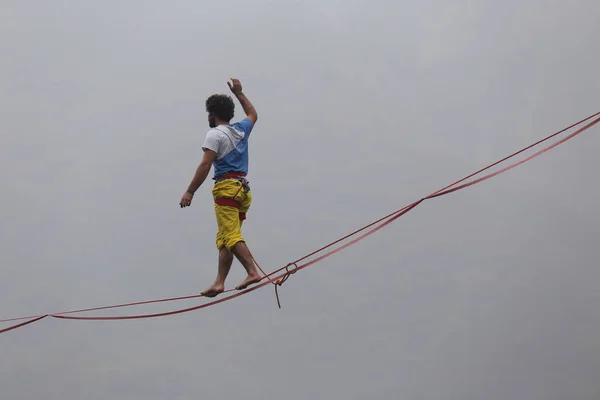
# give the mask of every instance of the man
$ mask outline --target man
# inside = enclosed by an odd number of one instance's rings
[[[214,165],[214,186],[212,190],[218,229],[216,236],[216,243],[219,254],[218,272],[215,282],[200,294],[213,298],[224,291],[225,282],[235,255],[245,269],[248,275],[235,289],[240,290],[260,281],[261,277],[257,270],[250,252],[241,234],[241,225],[251,204],[252,196],[246,177],[248,170],[248,138],[258,118],[255,108],[242,91],[242,87],[239,79],[231,79],[232,83],[227,82],[231,91],[239,101],[247,117],[237,123],[229,124],[233,117],[235,105],[231,97],[223,94],[214,94],[207,99],[205,104],[210,128],[203,144],[203,157],[187,190],[179,202],[182,208],[191,205],[194,194],[206,178],[212,165]]]

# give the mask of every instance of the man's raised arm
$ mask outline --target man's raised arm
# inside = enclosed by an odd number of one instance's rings
[[[232,92],[236,97],[242,106],[243,109],[248,118],[255,124],[258,118],[257,112],[253,105],[250,101],[245,95],[242,91],[242,86],[239,80],[232,78],[232,83],[227,82],[229,87]]]

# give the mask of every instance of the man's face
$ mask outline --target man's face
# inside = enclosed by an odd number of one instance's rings
[[[211,114],[209,114],[208,117],[209,127],[212,128],[216,127],[216,124],[214,116]]]

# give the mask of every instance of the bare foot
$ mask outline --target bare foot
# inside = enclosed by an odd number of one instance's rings
[[[224,285],[222,284],[214,283],[213,285],[201,292],[201,296],[202,295],[206,297],[214,297],[223,292],[224,290]]]
[[[236,288],[238,290],[242,290],[248,287],[249,285],[257,283],[261,280],[261,276],[257,273],[253,274],[249,274],[244,281],[239,284]]]

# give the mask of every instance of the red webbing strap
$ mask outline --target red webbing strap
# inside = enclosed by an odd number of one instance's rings
[[[214,200],[216,204],[223,206],[229,206],[234,207],[239,209],[240,207],[240,205],[236,200],[228,198],[217,198]]]
[[[14,321],[29,318],[33,319],[14,326],[0,330],[1,333],[35,322],[48,316],[56,318],[82,320],[111,320],[149,318],[176,314],[195,310],[217,304],[251,292],[274,282],[277,287],[285,282],[292,274],[332,255],[350,246],[381,229],[411,210],[425,200],[454,192],[496,176],[530,160],[576,136],[600,121],[600,117],[570,135],[522,160],[500,170],[466,183],[460,186],[456,185],[524,151],[600,114],[599,112],[592,115],[521,150],[474,173],[425,197],[347,235],[287,265],[276,270],[265,276],[267,280],[254,286],[229,296],[197,306],[168,312],[140,315],[93,317],[79,317],[66,315],[79,312],[123,307],[131,305],[146,304],[163,301],[168,301],[187,298],[202,297],[198,295],[159,300],[154,300],[100,307],[29,317],[14,318],[2,320],[0,322]],[[297,263],[360,232],[374,226],[375,227],[350,241],[328,252],[301,265]],[[292,273],[287,268],[291,265],[296,265]],[[284,268],[286,272],[279,274]],[[230,289],[226,293],[234,291]]]
[[[480,182],[484,181],[518,166],[542,154],[576,136],[592,126],[600,122],[600,118],[597,118],[583,127],[562,139],[536,152],[520,161],[516,162],[493,173],[491,173],[482,177],[456,187],[436,192],[431,195],[426,197],[426,199],[437,197],[457,191]]]
[[[28,321],[17,324],[10,327],[6,328],[0,330],[0,334],[3,333],[13,330],[38,321],[48,316],[49,315],[45,315],[34,318]]]
[[[241,172],[228,172],[221,175],[215,177],[214,180],[219,181],[217,180],[230,179],[245,178],[246,176],[247,175]]]

